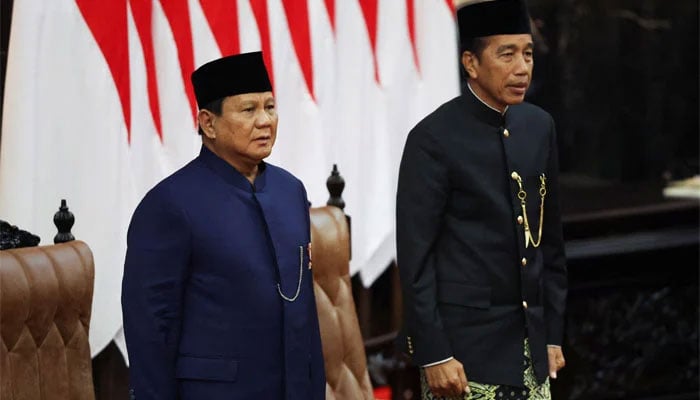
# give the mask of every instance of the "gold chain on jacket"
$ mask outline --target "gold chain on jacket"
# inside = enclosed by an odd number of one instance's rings
[[[546,178],[544,173],[539,176],[541,184],[539,190],[540,198],[541,196],[539,222],[538,237],[536,241],[533,237],[528,219],[526,207],[526,200],[527,194],[524,189],[522,183],[522,178],[515,171],[512,176],[517,181],[519,188],[517,195],[520,201],[524,220],[525,242],[525,247],[527,248],[530,242],[535,248],[539,247],[542,237],[543,222],[544,206],[544,202],[546,194]]]

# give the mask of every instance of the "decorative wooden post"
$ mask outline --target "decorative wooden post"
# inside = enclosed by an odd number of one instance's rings
[[[337,166],[337,164],[334,164],[331,174],[325,183],[330,194],[330,196],[327,202],[327,205],[335,206],[344,211],[345,203],[342,197],[342,193],[344,189],[345,183],[344,179],[339,173]]]
[[[74,215],[69,210],[65,199],[62,199],[60,208],[54,215],[54,223],[58,230],[58,232],[54,238],[54,243],[57,244],[75,240],[75,237],[71,234],[71,229],[74,223]]]
[[[326,185],[329,192],[330,196],[326,204],[330,206],[334,206],[339,208],[344,211],[345,206],[345,202],[342,195],[345,185],[344,178],[340,175],[336,164],[333,164],[333,168],[331,174],[326,181]],[[350,243],[349,249],[350,251],[350,259],[352,259],[352,240],[351,217],[345,213],[348,224]]]
[[[370,290],[364,287],[360,279],[359,274],[351,277],[351,285],[356,306],[356,310],[361,333],[363,338],[366,339],[370,337],[371,325],[371,294]],[[329,192],[330,196],[326,204],[337,207],[344,211],[345,202],[341,196],[345,186],[345,181],[338,171],[337,164],[334,164],[331,174],[327,180],[326,185]],[[350,260],[352,253],[352,240],[351,217],[345,213],[348,224],[350,243]]]

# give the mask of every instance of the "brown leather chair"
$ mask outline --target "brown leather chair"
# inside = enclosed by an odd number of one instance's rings
[[[349,273],[350,241],[348,223],[344,214],[338,207],[326,206],[311,209],[312,265],[315,293],[318,311],[327,383],[326,388],[326,399],[331,400],[351,400],[374,399],[372,385],[368,373],[364,346],[355,309]]]
[[[93,255],[87,244],[81,241],[72,241],[63,244],[24,248],[0,251],[0,400],[94,400],[90,349],[88,335],[93,293],[94,273]]]

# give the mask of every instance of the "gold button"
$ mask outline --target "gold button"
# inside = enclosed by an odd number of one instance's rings
[[[522,266],[526,266],[527,264],[527,260],[524,256],[521,260],[521,262]]]
[[[513,171],[511,174],[511,178],[514,180],[517,180],[519,178],[519,174],[517,172]]]
[[[528,305],[526,301],[523,301],[522,304],[524,309],[527,309],[528,307]]]
[[[505,137],[509,137],[510,134],[508,130],[506,129],[504,129],[503,132],[503,136]]]
[[[517,218],[517,223],[519,224],[523,224],[524,219],[523,218],[523,217],[519,215]]]

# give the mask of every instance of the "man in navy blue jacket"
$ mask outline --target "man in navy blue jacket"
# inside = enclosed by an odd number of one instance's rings
[[[124,326],[130,365],[131,399],[231,400],[236,399],[323,399],[325,390],[325,376],[308,250],[310,241],[309,204],[303,184],[287,171],[262,161],[270,154],[275,141],[278,118],[271,86],[260,51],[221,58],[203,65],[191,75],[199,108],[198,118],[202,147],[198,157],[151,189],[137,207],[129,227],[122,296]]]

